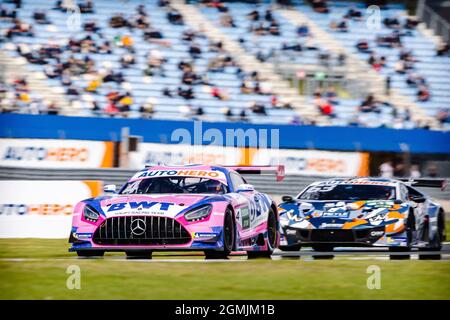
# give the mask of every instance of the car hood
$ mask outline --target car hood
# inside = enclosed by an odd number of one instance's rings
[[[191,209],[201,205],[217,201],[226,201],[225,197],[218,195],[190,194],[181,194],[177,195],[171,194],[160,194],[156,195],[116,195],[91,199],[85,202],[94,208],[105,217],[109,217],[125,215],[131,215],[135,216],[142,215],[152,215],[170,217],[174,217]]]
[[[306,220],[308,227],[323,228],[339,228],[347,226],[358,227],[370,225],[378,225],[394,223],[401,219],[403,219],[408,210],[408,203],[398,204],[391,200],[369,200],[367,201],[303,201],[288,203],[282,203],[280,206],[281,215],[288,225],[296,226],[300,225],[304,226]]]

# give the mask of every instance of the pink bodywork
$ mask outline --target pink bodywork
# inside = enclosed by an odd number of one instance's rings
[[[221,195],[193,194],[175,194],[171,195],[165,194],[143,195],[120,195],[116,194],[99,201],[102,211],[100,217],[96,222],[86,221],[83,216],[83,210],[86,204],[85,202],[80,202],[75,206],[72,223],[75,238],[85,241],[90,243],[90,248],[122,250],[131,249],[149,249],[162,250],[179,249],[194,250],[199,248],[193,247],[193,243],[203,239],[196,239],[195,233],[209,234],[216,232],[213,228],[223,228],[224,214],[228,205],[232,206],[235,215],[241,206],[246,205],[239,196],[233,196],[233,194]],[[187,244],[161,245],[100,245],[93,242],[92,237],[95,231],[106,219],[117,215],[112,214],[106,210],[110,205],[122,203],[135,202],[143,202],[173,203],[172,210],[167,212],[166,217],[172,218],[179,222],[188,232],[191,236],[191,240]],[[178,214],[183,210],[210,196],[224,199],[210,202],[213,207],[211,214],[205,219],[198,221],[188,221],[184,218],[184,214]],[[236,223],[237,231],[240,241],[243,245],[239,246],[238,250],[267,250],[267,243],[263,246],[259,246],[246,244],[245,240],[254,237],[267,230],[267,219],[256,225],[244,231],[240,223]],[[155,166],[139,172],[132,177],[129,182],[150,178],[152,177],[139,177],[143,172],[167,171],[188,171],[192,172],[194,177],[200,172],[206,171],[210,172],[212,167],[206,166],[184,167],[175,167]],[[217,177],[207,176],[207,178],[217,180],[228,185],[227,176],[224,174]],[[131,216],[136,217],[136,211],[131,214],[125,212],[120,214],[120,217]],[[80,235],[89,235],[90,233],[91,237],[82,239]],[[158,216],[150,213],[145,213],[144,216]]]

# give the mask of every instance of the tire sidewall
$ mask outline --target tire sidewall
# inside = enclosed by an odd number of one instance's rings
[[[277,221],[276,216],[273,210],[274,209],[270,209],[268,213],[267,232],[268,232],[267,239],[267,251],[271,253],[275,250],[277,242],[279,236],[278,231]],[[271,217],[273,217],[275,232],[275,237],[274,242],[272,245],[270,242],[269,233],[269,229],[270,225]]]
[[[236,237],[236,230],[233,215],[230,209],[227,209],[224,216],[223,237],[223,252],[226,254],[230,254],[234,247],[234,245]],[[227,243],[226,238],[226,229],[227,223],[231,223],[231,229],[232,227],[231,233],[232,235],[231,244]],[[229,219],[231,221],[226,221]]]

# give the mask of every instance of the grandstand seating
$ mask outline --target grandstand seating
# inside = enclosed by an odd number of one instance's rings
[[[270,95],[246,94],[240,94],[240,82],[236,74],[236,67],[227,67],[224,72],[207,72],[208,79],[216,86],[225,90],[229,98],[222,101],[212,97],[207,87],[199,85],[193,87],[195,99],[187,101],[180,97],[169,98],[162,95],[162,88],[167,87],[175,91],[180,84],[182,72],[176,67],[181,60],[191,61],[188,51],[189,45],[181,40],[183,31],[189,30],[188,26],[170,24],[166,17],[166,11],[156,5],[156,0],[145,4],[150,21],[164,36],[171,44],[170,48],[143,41],[142,36],[142,30],[113,29],[107,24],[111,16],[123,12],[124,4],[120,2],[95,1],[95,13],[87,14],[82,14],[82,19],[94,20],[105,38],[113,42],[113,38],[117,35],[130,34],[134,40],[135,55],[138,62],[127,69],[121,69],[131,90],[134,102],[132,109],[136,111],[139,106],[147,102],[153,102],[155,113],[154,118],[187,118],[179,106],[191,105],[195,108],[202,107],[208,121],[227,121],[222,112],[222,108],[230,108],[236,116],[242,109],[248,109],[249,103],[260,102],[264,104],[267,110],[267,116],[253,114],[247,110],[247,116],[251,122],[287,123],[295,115],[294,111],[287,109],[270,108]],[[35,37],[14,36],[13,44],[44,45],[54,40],[63,45],[72,37],[79,39],[87,35],[85,31],[75,32],[68,32],[66,24],[68,16],[63,12],[51,9],[54,3],[46,1],[24,1],[23,9],[19,10],[19,19],[34,25]],[[144,77],[143,72],[146,67],[146,56],[151,49],[158,49],[168,61],[165,65],[165,78],[157,75],[151,77]],[[101,54],[89,53],[89,57],[94,60],[98,69],[103,68],[120,69],[119,58],[128,50],[115,47],[112,54]],[[114,88],[108,83],[100,87],[97,94],[83,93],[80,98],[82,107],[77,113],[89,116],[93,112],[87,107],[89,102],[95,101],[102,105],[106,104],[106,94]],[[218,55],[213,52],[208,52],[208,39],[197,38],[196,42],[200,45],[203,53],[200,58],[195,60],[194,68],[197,74],[206,73],[208,59]],[[51,22],[52,26],[34,24],[32,14],[37,9],[46,9],[47,17]],[[76,86],[85,88],[92,77],[85,75],[73,79]],[[130,8],[129,15],[134,14],[135,9],[142,1],[131,1],[126,5]],[[43,71],[44,66],[29,64],[29,69],[33,71]],[[59,80],[48,79],[49,86],[60,86]],[[7,21],[2,21],[1,25],[4,29],[11,24]],[[83,58],[85,54],[74,54],[74,58]],[[131,113],[131,117],[138,117],[138,113]],[[17,55],[16,51],[11,49],[10,54]]]
[[[271,95],[243,94],[240,89],[241,80],[235,66],[226,67],[223,72],[208,72],[207,67],[209,59],[217,57],[219,53],[208,51],[210,40],[205,32],[206,37],[199,37],[194,41],[201,47],[202,53],[198,59],[192,59],[189,53],[189,43],[181,39],[184,31],[192,29],[186,25],[175,25],[168,22],[166,8],[159,7],[156,0],[146,1],[130,0],[124,13],[124,2],[94,1],[95,13],[82,13],[82,21],[94,20],[104,38],[96,41],[109,40],[113,48],[111,54],[88,53],[89,57],[95,62],[95,71],[111,70],[123,72],[125,82],[120,85],[113,82],[104,83],[93,93],[82,91],[78,97],[66,95],[66,100],[71,101],[72,109],[67,113],[81,115],[104,115],[103,111],[92,111],[92,102],[97,102],[103,109],[107,103],[107,95],[112,91],[130,92],[133,100],[128,117],[141,117],[140,107],[149,103],[153,105],[155,119],[190,119],[194,117],[210,121],[226,121],[239,119],[239,114],[244,108],[251,123],[288,123],[295,119],[296,110],[271,107]],[[284,43],[291,44],[299,41],[296,31],[298,26],[282,18],[275,9],[272,13],[280,25],[281,36],[268,35],[258,36],[248,30],[250,22],[246,15],[256,8],[262,15],[271,6],[267,3],[257,6],[246,3],[227,3],[236,25],[235,29],[224,27],[219,24],[221,13],[216,9],[198,5],[202,13],[219,27],[222,32],[241,45],[247,52],[257,56],[264,56],[271,60],[270,53],[275,53],[276,59],[294,64],[315,65],[319,63],[317,50],[284,53],[280,50]],[[1,44],[2,50],[7,49],[10,56],[18,56],[16,49],[18,44],[26,44],[31,48],[53,42],[65,46],[70,38],[80,39],[92,33],[67,28],[68,13],[53,9],[54,1],[39,1],[25,0],[17,16],[23,21],[33,25],[34,37],[16,36]],[[331,14],[317,14],[306,4],[296,6],[325,30],[329,30],[334,37],[364,60],[368,59],[368,54],[358,53],[354,45],[361,39],[368,39],[378,55],[387,57],[387,67],[381,70],[381,74],[392,77],[392,85],[414,101],[416,96],[416,89],[407,86],[405,76],[394,73],[394,65],[398,58],[398,49],[385,49],[374,46],[375,35],[391,33],[385,26],[377,33],[361,27],[365,22],[349,21],[349,32],[344,33],[331,31],[328,26],[332,20],[342,16],[356,3],[334,2],[330,5]],[[438,110],[450,105],[450,57],[435,57],[435,44],[418,31],[413,30],[413,36],[403,37],[403,44],[420,60],[415,64],[416,72],[425,77],[431,90],[431,100],[420,104],[430,116],[436,116]],[[404,119],[403,114],[394,113],[392,107],[382,107],[379,113],[362,113],[357,110],[361,100],[353,99],[339,99],[339,104],[334,106],[336,117],[330,119],[330,124],[343,126],[355,124],[371,127],[385,126],[396,127],[395,123],[400,121],[403,128],[413,128],[415,124]],[[142,29],[110,28],[108,19],[122,12],[127,19],[136,13],[136,7],[143,2],[151,24],[162,33],[171,46],[164,46],[144,41]],[[194,71],[200,75],[207,75],[208,81],[225,92],[229,99],[220,100],[211,96],[211,86],[197,85],[192,87],[195,98],[187,101],[177,95],[176,90],[181,84],[182,71],[177,66],[182,61],[193,61]],[[130,35],[134,41],[136,63],[127,68],[120,68],[120,57],[128,52],[126,48],[114,46],[114,37]],[[164,65],[165,75],[145,76],[147,53],[156,49],[168,60]],[[84,74],[72,77],[73,86],[83,89],[98,75]],[[33,12],[44,9],[51,24],[47,25],[34,24]],[[257,101],[266,107],[267,115],[253,114],[248,107]],[[402,6],[391,6],[382,15],[389,16],[406,15]],[[49,87],[65,91],[59,79],[45,79]],[[27,63],[29,72],[44,72],[45,65]],[[66,52],[62,55],[83,59],[87,54]],[[0,28],[5,31],[11,24],[10,20],[0,19]],[[225,108],[229,108],[235,116],[229,118],[222,113]],[[174,97],[168,97],[163,94],[164,87],[174,92]],[[194,110],[201,107],[205,115],[196,115]],[[355,4],[364,10],[364,4]],[[314,43],[320,51],[320,43]],[[304,37],[300,42],[305,43]]]
[[[330,14],[320,14],[315,12],[308,6],[301,5],[296,8],[306,14],[324,29],[328,31],[347,48],[365,61],[369,59],[369,53],[360,53],[356,48],[356,43],[363,39],[367,40],[371,49],[373,49],[378,57],[385,56],[387,61],[387,66],[380,71],[382,75],[391,77],[392,87],[400,90],[403,95],[407,96],[413,101],[417,101],[416,96],[417,89],[409,87],[406,82],[406,75],[401,75],[395,72],[394,67],[399,58],[399,49],[378,47],[375,42],[377,35],[388,35],[393,31],[382,24],[380,30],[371,30],[366,27],[366,21],[348,20],[348,32],[332,31],[329,26],[331,21],[341,19],[347,12],[350,7],[356,7],[364,13],[366,9],[364,3],[336,2],[330,2]],[[425,36],[418,30],[411,30],[411,35],[402,36],[402,43],[405,49],[411,51],[414,57],[419,60],[414,65],[414,72],[424,77],[430,89],[431,97],[428,102],[418,102],[428,115],[435,116],[440,108],[447,108],[450,104],[450,56],[436,56],[436,44],[430,39]],[[406,19],[407,13],[402,5],[391,4],[381,11],[382,19],[397,17],[401,22]]]
[[[273,55],[282,62],[288,62],[295,63],[299,65],[316,65],[320,64],[317,53],[326,51],[319,42],[314,41],[314,34],[311,34],[312,43],[318,50],[308,50],[305,48],[307,43],[306,38],[297,36],[297,29],[300,25],[295,25],[282,17],[276,10],[272,10],[272,15],[279,22],[280,36],[270,34],[258,35],[249,31],[252,22],[249,18],[249,14],[255,10],[259,12],[260,19],[265,25],[269,25],[264,19],[265,11],[274,7],[269,4],[262,4],[254,5],[246,3],[227,3],[227,7],[234,21],[235,27],[226,27],[221,24],[221,18],[224,14],[215,8],[199,5],[200,10],[224,32],[234,40],[240,43],[242,47],[256,56],[259,54],[273,60]],[[380,113],[362,113],[358,111],[358,107],[362,101],[355,99],[348,99],[340,98],[338,104],[334,106],[335,113],[336,117],[330,120],[330,124],[341,126],[358,123],[363,126],[368,127],[391,126],[396,122],[392,107],[381,107]],[[302,52],[288,52],[281,50],[283,44],[291,45],[299,42],[303,47]],[[411,128],[415,126],[414,123],[400,119],[403,128]],[[303,5],[299,7],[300,10],[313,11],[308,5]],[[309,103],[313,103],[311,98]]]

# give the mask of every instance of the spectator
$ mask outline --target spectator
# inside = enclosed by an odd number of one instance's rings
[[[313,8],[314,11],[318,13],[328,13],[329,11],[326,0],[308,0],[311,4]]]
[[[179,96],[187,100],[190,100],[195,98],[193,91],[191,87],[186,88],[178,87],[177,91]]]
[[[245,109],[242,109],[239,115],[241,121],[244,122],[248,121],[248,119]]]
[[[333,86],[329,86],[325,94],[326,99],[327,97],[328,102],[334,105],[340,104],[339,103],[338,98],[338,96],[334,87]]]
[[[83,30],[87,32],[90,32],[97,33],[100,29],[97,25],[95,21],[89,20],[90,21],[86,21],[83,25]]]
[[[370,50],[368,41],[364,39],[363,40],[359,40],[356,45],[356,49],[357,48],[359,52],[364,53],[372,53],[372,50]]]
[[[437,116],[438,121],[442,124],[446,123],[450,123],[450,108],[443,108],[439,110]]]
[[[412,16],[408,16],[406,19],[404,26],[407,29],[411,30],[416,28],[420,22],[417,18]]]
[[[314,95],[314,103],[320,114],[327,116],[331,118],[335,117],[333,107],[327,100],[323,99],[321,93],[317,91]]]
[[[380,176],[384,178],[393,178],[394,174],[394,169],[392,161],[388,160],[380,165],[379,168]]]
[[[120,28],[125,27],[132,28],[132,24],[126,19],[125,18],[122,13],[120,13],[110,18],[109,23],[110,27],[115,28]]]
[[[220,23],[223,27],[230,28],[235,28],[236,26],[236,25],[232,16],[228,13],[223,13],[220,19]]]
[[[430,97],[430,93],[427,87],[423,85],[422,84],[419,88],[419,89],[417,92],[417,98],[419,102],[425,102],[429,101]]]
[[[169,97],[172,98],[173,96],[171,91],[170,88],[166,87],[164,87],[162,92],[163,96]]]
[[[365,99],[360,105],[359,107],[359,111],[365,113],[374,112],[378,113],[381,111],[378,107],[377,104],[379,103],[372,94],[369,94]]]
[[[120,61],[122,68],[127,68],[131,65],[134,65],[136,62],[134,56],[130,54],[126,54],[121,57]]]
[[[416,164],[415,164],[411,166],[410,173],[410,177],[414,179],[417,179],[421,177],[421,173],[418,165]]]
[[[253,10],[253,11],[248,14],[247,13],[247,18],[251,20],[252,21],[259,21],[260,17],[259,12],[257,10]]]
[[[364,19],[361,11],[353,7],[349,9],[344,17],[348,19],[358,20],[357,21]]]
[[[330,26],[329,26],[331,30],[335,31],[344,32],[348,32],[348,26],[347,19],[343,19],[337,22],[332,21],[331,23],[330,21]]]
[[[443,42],[439,44],[436,51],[436,55],[438,56],[442,56],[449,55],[450,53],[450,45],[447,43],[443,43]]]
[[[298,25],[297,31],[297,35],[300,37],[304,37],[309,36],[309,26],[308,28],[307,24],[303,24],[299,26]]]
[[[225,92],[217,87],[214,87],[211,89],[211,93],[212,97],[216,98],[220,100],[225,100],[227,98]]]
[[[400,29],[401,27],[401,25],[399,19],[396,17],[390,18],[388,17],[383,19],[383,23],[387,28],[394,29]]]
[[[267,115],[266,109],[264,105],[262,103],[254,102],[251,106],[250,108],[253,113],[261,115]]]
[[[174,25],[184,25],[184,21],[182,16],[180,12],[176,9],[172,7],[169,7],[168,9],[167,18],[170,23]]]
[[[101,83],[99,80],[100,79],[92,79],[88,84],[88,85],[85,90],[88,92],[92,93],[96,93],[98,88],[100,87]]]
[[[200,45],[194,42],[192,42],[189,48],[189,53],[193,59],[196,59],[200,57],[202,53]]]
[[[241,93],[245,94],[249,94],[253,91],[248,82],[249,81],[243,80],[245,81],[242,81],[240,88]]]
[[[33,18],[36,22],[38,24],[50,24],[50,22],[47,18],[44,10],[36,10],[33,14]]]

